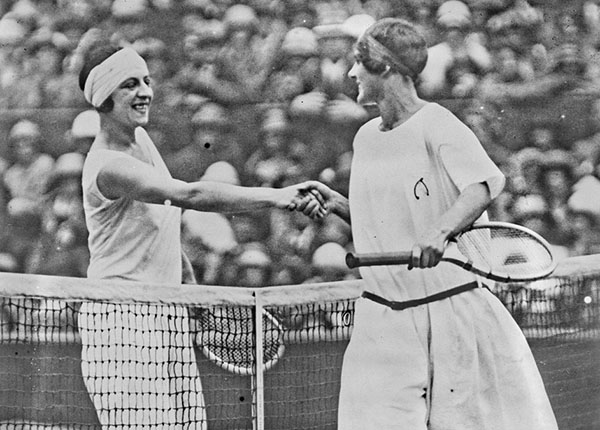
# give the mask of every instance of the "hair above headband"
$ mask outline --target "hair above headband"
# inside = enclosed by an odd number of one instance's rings
[[[135,74],[139,73],[145,75],[149,74],[147,65],[145,61],[134,49],[126,47],[119,50],[107,58],[91,70],[85,82],[84,89],[84,96],[86,100],[96,108],[100,107],[106,100],[119,86],[123,82]]]
[[[406,75],[414,79],[418,73],[416,74],[407,66],[394,54],[391,51],[369,34],[366,34],[361,37],[361,42],[363,42],[368,51],[369,59],[385,64],[404,75]]]

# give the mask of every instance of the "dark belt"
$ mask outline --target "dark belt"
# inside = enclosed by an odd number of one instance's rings
[[[393,310],[402,310],[441,300],[467,291],[478,288],[479,284],[475,281],[458,286],[445,291],[428,296],[423,298],[399,302],[397,301],[391,301],[372,293],[366,291],[362,293],[362,297],[373,301],[379,304],[385,305]]]

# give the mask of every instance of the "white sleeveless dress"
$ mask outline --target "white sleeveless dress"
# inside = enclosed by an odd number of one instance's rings
[[[82,370],[85,383],[96,410],[103,429],[206,429],[206,416],[201,383],[195,356],[187,309],[175,306],[136,304],[82,303],[78,321],[82,342]],[[144,203],[124,198],[113,200],[105,198],[97,188],[97,175],[101,168],[117,159],[132,158],[123,152],[102,149],[90,151],[86,159],[82,177],[86,220],[89,233],[90,263],[88,278],[118,280],[179,285],[182,277],[180,234],[181,209],[175,207]],[[138,127],[135,138],[148,154],[152,163],[165,178],[170,177],[170,173],[145,130]]]

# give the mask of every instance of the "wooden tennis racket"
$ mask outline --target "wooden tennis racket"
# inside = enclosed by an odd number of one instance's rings
[[[196,317],[199,322],[199,342],[204,355],[211,361],[223,369],[238,375],[253,375],[256,371],[256,339],[253,309],[240,307],[216,307],[214,308],[203,308],[198,311]],[[262,326],[263,348],[263,371],[269,370],[276,364],[283,354],[285,349],[283,341],[283,326],[269,311],[263,310]]]
[[[548,242],[538,234],[527,228],[514,224],[502,222],[487,222],[475,224],[455,237],[450,241],[441,261],[451,263],[480,276],[499,282],[511,282],[532,281],[546,277],[552,273],[557,265]],[[405,252],[370,254],[347,254],[346,261],[349,268],[364,266],[409,264],[411,260],[411,252]]]

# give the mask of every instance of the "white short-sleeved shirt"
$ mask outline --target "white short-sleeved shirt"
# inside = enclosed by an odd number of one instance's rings
[[[497,197],[504,185],[504,176],[487,155],[474,133],[448,110],[436,103],[428,103],[403,124],[389,131],[379,130],[380,118],[375,118],[361,127],[354,140],[354,155],[351,173],[349,196],[354,244],[358,253],[410,251],[419,236],[427,231],[453,204],[462,190],[474,183],[487,183],[492,198]],[[362,267],[361,274],[368,290],[391,300],[399,301],[423,297],[474,280],[473,275],[451,264],[441,264],[431,269],[409,271],[406,266]]]

